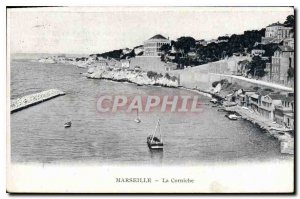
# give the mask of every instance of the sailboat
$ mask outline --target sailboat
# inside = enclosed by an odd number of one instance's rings
[[[160,124],[160,119],[158,119],[158,120],[155,130],[153,134],[148,136],[147,139],[147,143],[149,148],[152,149],[163,149],[163,144],[161,131]],[[159,139],[156,135],[157,130],[158,131],[159,131],[160,137]]]
[[[137,110],[137,118],[134,120],[136,123],[140,123],[141,122],[141,118],[140,120],[138,113],[138,108]]]
[[[71,127],[72,124],[70,120],[68,123],[67,121],[64,125],[65,128],[67,128]]]

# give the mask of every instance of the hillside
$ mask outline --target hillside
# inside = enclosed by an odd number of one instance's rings
[[[113,58],[118,60],[121,59],[132,58],[136,56],[137,55],[142,55],[143,51],[143,45],[138,45],[140,46],[137,46],[132,49],[126,48],[117,50],[109,51],[104,53],[98,54],[92,54],[89,56],[93,56],[107,58]]]

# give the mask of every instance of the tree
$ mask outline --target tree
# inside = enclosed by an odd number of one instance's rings
[[[171,49],[171,46],[168,44],[163,44],[160,48],[161,53],[162,51],[161,57],[161,61],[165,61],[166,54],[168,54]]]
[[[287,15],[286,21],[284,23],[285,26],[288,27],[292,27],[292,28],[291,32],[294,33],[295,23],[295,19],[294,15],[289,15],[288,17]]]
[[[263,50],[265,50],[265,52],[264,56],[270,57],[274,55],[274,53],[278,48],[278,44],[272,43],[268,44],[262,46]]]
[[[109,58],[119,59],[122,55],[123,50],[121,49],[117,50],[115,50],[107,52],[100,54],[99,55],[100,57]],[[98,54],[97,55],[98,57]]]
[[[288,79],[294,78],[294,68],[290,67],[289,68],[287,72],[288,76]]]
[[[228,40],[229,38],[229,36],[222,36],[218,37],[218,40]]]
[[[224,59],[226,56],[229,57],[233,55],[233,53],[245,53],[245,49],[247,49],[249,53],[253,48],[254,44],[257,42],[261,42],[261,37],[263,37],[265,33],[265,29],[264,29],[259,30],[244,31],[244,34],[239,35],[235,34],[234,34],[229,37],[223,36],[224,37],[220,37],[217,39],[224,40],[228,40],[228,42],[215,43],[211,43],[206,46],[198,45],[197,46],[197,52],[199,60],[201,60],[201,63],[205,63],[213,61],[217,61],[221,59]]]
[[[249,67],[248,66],[250,62],[247,60],[243,60],[238,62],[239,67],[239,71],[237,71],[243,74],[245,73],[245,69]]]
[[[180,37],[180,39],[179,37],[175,43],[174,42],[174,47],[179,50],[185,54],[189,52],[191,48],[194,48],[195,46],[195,39],[192,37]]]
[[[284,23],[285,26],[289,27],[293,27],[294,28],[295,23],[295,19],[294,15],[289,15],[288,17],[287,15],[286,21]]]
[[[121,59],[131,58],[136,56],[135,52],[133,51],[135,50],[131,50],[131,52],[123,55],[122,57],[121,55]]]
[[[158,73],[153,71],[148,71],[147,74],[148,78],[152,79],[153,78],[157,77],[158,75]]]
[[[165,54],[166,54],[171,50],[171,46],[168,44],[164,44],[160,47],[160,51],[161,51]]]
[[[248,74],[250,74],[255,77],[255,76],[259,77],[263,77],[265,75],[265,71],[264,70],[266,66],[266,61],[262,60],[260,56],[255,56],[251,59],[253,60],[247,65],[248,70],[249,68]]]
[[[166,72],[165,76],[168,80],[172,77],[167,73]]]

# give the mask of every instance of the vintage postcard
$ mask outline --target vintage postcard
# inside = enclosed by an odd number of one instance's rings
[[[295,66],[295,16],[293,7],[7,7],[7,118],[7,191],[11,193],[294,193],[294,170]]]

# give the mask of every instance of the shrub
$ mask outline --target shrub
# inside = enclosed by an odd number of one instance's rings
[[[265,88],[264,90],[268,92],[273,92],[275,91],[269,88]]]
[[[225,84],[230,85],[227,79],[221,79],[223,80],[213,82],[212,85],[212,87],[216,87],[220,82],[221,85]]]
[[[171,81],[175,82],[177,79],[177,77],[176,76],[172,76],[171,79]]]
[[[212,83],[212,87],[214,87],[214,88],[221,82],[219,81],[215,81]]]
[[[152,79],[153,78],[157,78],[158,74],[157,72],[152,71],[148,71],[147,74],[148,78]]]
[[[257,91],[261,88],[258,87],[253,87],[253,90]]]
[[[168,73],[167,74],[166,72],[165,76],[169,81],[171,77]]]

